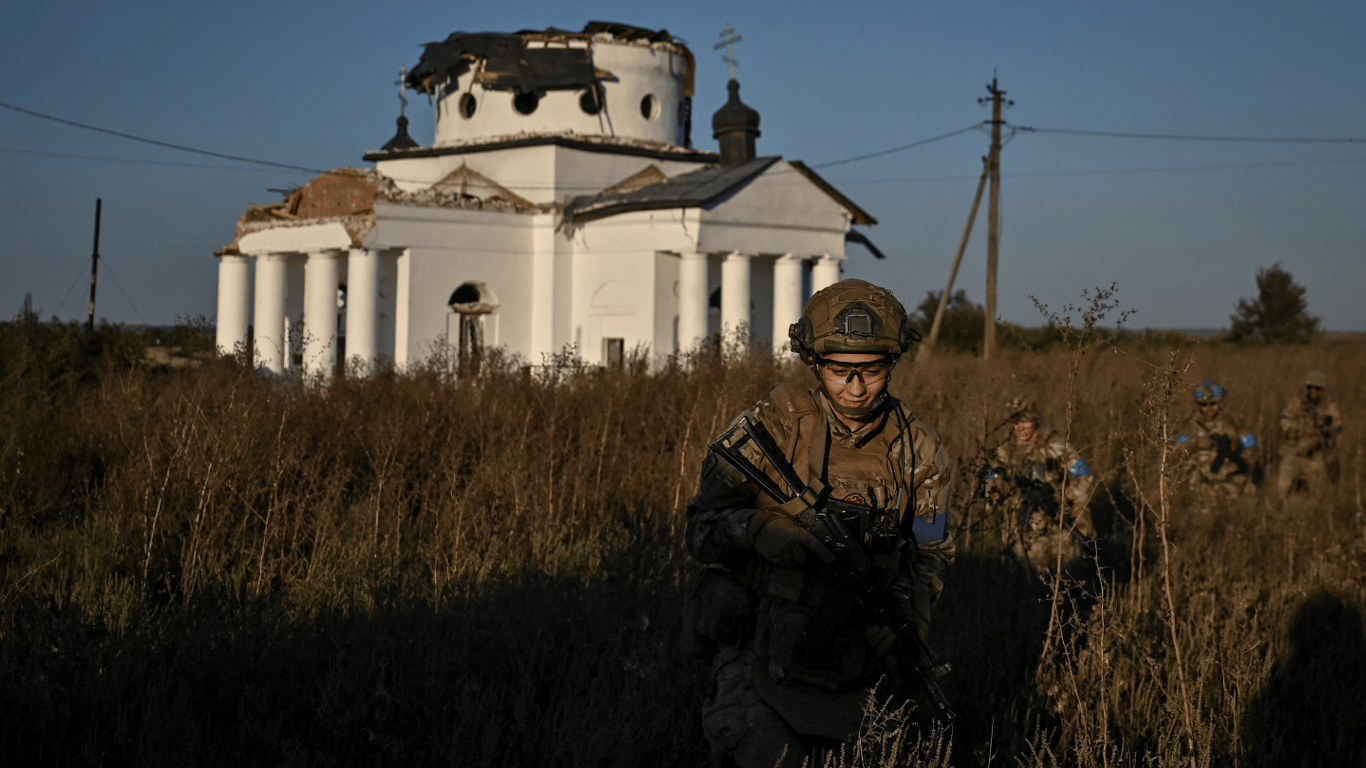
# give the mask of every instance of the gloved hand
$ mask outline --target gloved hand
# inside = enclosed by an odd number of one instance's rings
[[[894,648],[897,641],[895,633],[888,627],[884,625],[875,625],[869,624],[865,631],[865,636],[875,656],[880,659],[886,658]]]
[[[810,554],[827,564],[834,562],[834,554],[813,535],[805,530],[791,518],[778,512],[768,512],[754,536],[754,551],[773,564],[785,567],[797,567],[807,563]]]

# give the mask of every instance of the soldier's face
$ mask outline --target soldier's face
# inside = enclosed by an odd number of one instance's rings
[[[1215,418],[1219,416],[1220,412],[1220,403],[1200,403],[1199,408],[1202,416],[1206,418]]]
[[[878,354],[832,353],[821,357],[818,366],[819,375],[827,395],[838,404],[850,409],[869,408],[887,388],[892,365],[886,355]]]
[[[1320,402],[1322,398],[1323,392],[1323,388],[1310,385],[1306,385],[1306,400],[1311,403],[1316,404]]]
[[[1012,423],[1012,428],[1015,438],[1018,443],[1025,443],[1031,440],[1037,429],[1037,422],[1030,420],[1024,420]]]

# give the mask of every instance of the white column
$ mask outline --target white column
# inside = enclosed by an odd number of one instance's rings
[[[249,302],[249,258],[244,255],[224,255],[219,257],[216,333],[216,345],[220,354],[230,355],[247,342]]]
[[[799,319],[802,312],[802,259],[792,254],[784,254],[775,261],[773,279],[773,333],[772,346],[775,353],[781,353],[790,349],[787,328]]]
[[[553,216],[537,216],[532,229],[532,243],[530,287],[530,322],[529,353],[533,364],[539,364],[545,355],[558,352],[556,334],[557,308],[562,310],[572,307],[572,302],[566,307],[557,305],[556,287],[556,240]],[[562,317],[561,334],[567,333],[569,328],[579,321],[571,317]],[[568,340],[579,341],[571,335]],[[586,350],[580,349],[581,354]]]
[[[411,253],[409,249],[402,249],[396,259],[394,355],[394,365],[400,371],[408,365],[410,299]]]
[[[287,287],[287,267],[288,255],[284,253],[264,253],[256,256],[256,279],[254,317],[254,359],[256,365],[278,375],[285,371],[286,338],[285,311]]]
[[[682,353],[690,352],[707,336],[708,286],[708,254],[695,252],[681,252],[678,281],[678,351]]]
[[[305,265],[304,354],[304,370],[308,375],[331,379],[337,356],[337,324],[339,276],[338,261],[339,252],[334,250],[309,251]]]
[[[348,363],[356,363],[361,373],[365,373],[374,363],[377,351],[376,334],[378,315],[378,291],[380,255],[375,249],[353,248],[349,251],[347,266],[347,296],[346,313],[347,351]]]
[[[840,280],[840,265],[843,258],[829,254],[825,254],[817,258],[812,268],[812,292],[814,293]]]
[[[742,327],[748,332],[750,321],[750,287],[751,255],[737,252],[731,252],[725,256],[721,266],[722,285],[721,290],[721,313],[722,337],[727,338],[739,332]]]

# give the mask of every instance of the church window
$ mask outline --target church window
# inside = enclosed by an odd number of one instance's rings
[[[583,112],[590,115],[595,115],[599,113],[605,105],[605,92],[601,84],[594,83],[580,96],[579,104]]]
[[[467,92],[461,95],[458,104],[458,109],[459,113],[463,118],[468,119],[472,118],[476,111],[477,107],[477,102],[475,98],[472,94]]]
[[[530,115],[538,108],[539,98],[535,92],[530,93],[518,93],[514,98],[513,103],[514,107],[519,114]]]
[[[604,353],[603,357],[606,365],[609,369],[619,369],[624,366],[625,350],[625,342],[624,338],[603,338],[604,349]]]
[[[658,119],[660,110],[660,103],[658,98],[652,94],[647,94],[641,101],[640,107],[642,116],[649,120],[654,120]]]

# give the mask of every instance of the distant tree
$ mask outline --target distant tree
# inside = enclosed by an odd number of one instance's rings
[[[963,288],[951,294],[945,309],[937,341],[939,347],[975,354],[980,353],[984,334],[985,309],[983,305],[973,303]],[[941,291],[930,291],[912,315],[912,320],[927,339],[938,307]]]
[[[1266,343],[1306,343],[1318,332],[1319,318],[1308,314],[1308,304],[1304,297],[1305,288],[1295,282],[1292,275],[1277,263],[1269,268],[1259,269],[1256,278],[1259,296],[1255,299],[1240,298],[1236,305],[1236,313],[1231,316],[1232,325],[1230,335],[1230,340]]]

